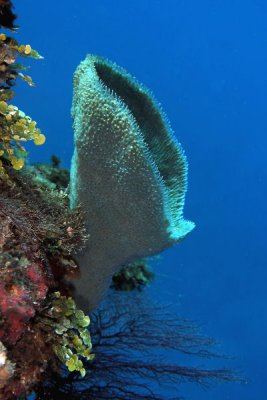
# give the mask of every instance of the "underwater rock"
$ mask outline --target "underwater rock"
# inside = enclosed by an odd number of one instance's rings
[[[159,106],[148,90],[123,69],[100,57],[88,55],[76,70],[74,77],[74,95],[72,109],[75,149],[72,161],[70,184],[70,197],[71,207],[81,206],[86,215],[86,225],[89,236],[87,247],[76,257],[81,269],[81,278],[74,283],[80,303],[93,309],[98,303],[109,284],[112,276],[121,266],[143,257],[153,255],[181,240],[194,228],[194,223],[183,219],[183,209],[187,184],[187,163],[183,150],[173,135],[169,124]]]

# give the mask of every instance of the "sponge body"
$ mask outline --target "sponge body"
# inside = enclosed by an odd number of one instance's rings
[[[85,305],[91,309],[95,308],[109,284],[112,276],[121,266],[142,257],[156,254],[185,237],[193,228],[194,224],[183,219],[184,200],[187,184],[187,163],[183,150],[174,137],[168,122],[151,94],[122,68],[100,57],[88,55],[76,70],[74,77],[74,93],[72,111],[75,147],[71,168],[70,199],[72,208],[80,204],[85,213],[87,230],[89,235],[87,247],[76,257],[81,269],[81,278],[74,283],[81,305]]]

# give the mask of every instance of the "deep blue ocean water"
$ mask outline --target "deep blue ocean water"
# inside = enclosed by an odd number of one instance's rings
[[[190,384],[184,385],[179,389],[186,398],[193,400],[263,400],[267,398],[266,360],[267,352],[267,334],[266,303],[267,298],[266,245],[267,222],[266,218],[267,170],[266,159],[267,107],[267,3],[262,0],[203,0],[136,0],[132,1],[112,0],[90,0],[47,2],[29,0],[15,2],[20,28],[17,37],[20,42],[29,43],[46,58],[41,61],[33,61],[30,73],[37,84],[36,88],[28,88],[22,81],[17,88],[16,104],[35,119],[47,137],[46,145],[38,148],[31,146],[30,161],[47,161],[52,153],[57,153],[62,159],[65,166],[69,166],[73,148],[70,112],[72,93],[72,76],[76,67],[88,52],[107,57],[124,67],[152,90],[168,115],[173,128],[187,155],[189,163],[189,185],[184,216],[196,222],[197,228],[184,242],[164,253],[161,263],[156,268],[158,276],[150,290],[156,300],[176,303],[178,312],[183,316],[204,323],[203,331],[221,342],[220,351],[236,358],[232,361],[222,363],[242,370],[249,383],[244,385],[237,384],[219,385],[208,392]]]

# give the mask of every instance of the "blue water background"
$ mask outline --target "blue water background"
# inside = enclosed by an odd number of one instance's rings
[[[125,68],[151,89],[162,104],[180,141],[185,149],[189,163],[189,187],[184,215],[197,223],[196,229],[182,244],[165,252],[161,264],[156,267],[158,278],[151,289],[156,299],[176,303],[179,314],[205,323],[203,330],[221,342],[220,350],[237,358],[228,364],[241,369],[250,381],[247,385],[220,385],[210,391],[205,391],[190,384],[181,387],[181,393],[190,400],[263,400],[267,398],[266,359],[267,354],[266,309],[267,286],[266,259],[266,213],[267,79],[267,2],[260,0],[202,0],[137,0],[133,1],[111,0],[90,0],[46,2],[29,0],[15,2],[20,28],[17,36],[21,43],[29,43],[46,57],[43,61],[33,61],[30,73],[37,84],[36,88],[28,88],[22,81],[17,89],[16,104],[35,119],[48,138],[44,147],[31,147],[31,161],[47,161],[52,153],[57,153],[62,159],[65,166],[69,166],[73,147],[70,113],[73,71],[89,51],[109,58]]]

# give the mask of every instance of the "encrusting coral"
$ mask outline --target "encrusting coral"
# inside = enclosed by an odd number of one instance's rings
[[[175,139],[167,120],[150,93],[122,68],[100,57],[88,55],[76,70],[74,77],[74,92],[72,110],[75,148],[71,166],[70,195],[71,206],[81,205],[84,211],[89,238],[86,248],[77,257],[81,270],[81,279],[74,281],[77,292],[77,301],[93,310],[109,285],[113,274],[119,270],[122,265],[130,263],[140,258],[153,255],[159,252],[184,238],[194,227],[193,223],[183,218],[183,209],[187,184],[187,162],[181,146]]]

